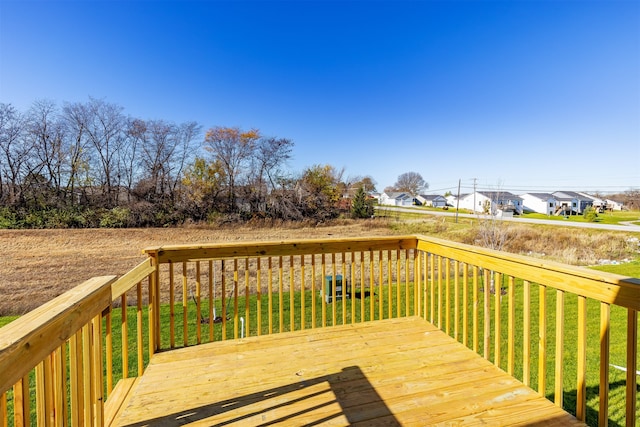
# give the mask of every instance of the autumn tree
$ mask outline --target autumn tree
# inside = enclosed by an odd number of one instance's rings
[[[304,217],[313,218],[319,220],[324,220],[335,218],[338,214],[337,203],[341,196],[338,185],[340,183],[341,171],[336,170],[332,165],[315,165],[306,169],[298,183],[301,211]]]
[[[193,162],[187,166],[183,175],[182,182],[183,205],[186,212],[193,220],[205,220],[209,214],[219,208],[220,196],[226,179],[222,165],[219,161],[208,162],[203,158],[197,156]]]

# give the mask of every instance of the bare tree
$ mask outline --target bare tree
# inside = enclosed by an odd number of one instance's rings
[[[65,144],[65,127],[60,118],[57,107],[53,101],[41,100],[34,103],[28,113],[27,120],[27,133],[30,139],[33,150],[31,157],[32,163],[30,173],[34,175],[40,175],[46,182],[48,188],[53,192],[49,196],[48,204],[65,202],[63,191],[63,178],[67,158]],[[55,195],[55,200],[50,198]],[[30,182],[38,182],[37,179]]]
[[[28,159],[29,153],[29,149],[24,138],[24,118],[14,107],[9,104],[0,103],[0,200],[10,205],[14,205],[18,201],[19,183],[24,171],[23,167]]]
[[[415,172],[408,172],[402,174],[398,176],[397,180],[393,187],[392,187],[394,191],[402,192],[406,192],[412,195],[417,195],[429,188],[428,184],[419,173]]]
[[[238,211],[238,207],[236,203],[237,197],[236,187],[241,179],[252,158],[256,144],[260,137],[259,131],[255,129],[244,131],[236,127],[231,128],[223,127],[213,127],[206,133],[204,142],[205,148],[213,154],[214,160],[218,160],[222,165],[227,181],[227,208],[229,212],[234,212]]]
[[[113,207],[117,201],[117,191],[121,176],[118,170],[117,155],[123,143],[126,120],[122,112],[123,108],[117,105],[98,99],[91,98],[86,105],[86,111],[84,127],[87,139],[92,148],[95,155],[95,177],[100,185],[105,204]]]
[[[249,186],[251,208],[253,212],[260,211],[265,211],[269,193],[276,187],[278,178],[282,176],[283,172],[282,168],[291,157],[291,151],[294,144],[290,139],[270,137],[261,139],[257,142],[252,159],[252,166],[249,170]]]

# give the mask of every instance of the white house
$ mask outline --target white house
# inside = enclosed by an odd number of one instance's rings
[[[485,213],[493,215],[503,215],[507,213],[523,214],[523,209],[522,198],[509,192],[503,191],[477,191],[460,197],[459,202],[459,208],[466,209],[479,213]]]
[[[621,211],[623,208],[623,203],[621,202],[610,199],[606,199],[606,205],[607,209],[618,211]]]
[[[444,196],[438,195],[432,195],[423,194],[416,196],[416,201],[420,204],[424,206],[434,207],[439,208],[447,206],[447,200]]]
[[[533,212],[549,215],[553,215],[556,211],[557,200],[551,193],[525,193],[520,196],[523,201],[523,210]]]
[[[380,205],[401,206],[413,206],[414,200],[413,196],[407,193],[401,192],[384,192],[380,195],[379,202]]]
[[[593,202],[592,198],[583,196],[579,193],[570,191],[556,191],[551,194],[556,198],[557,202],[557,208],[562,208],[563,211],[569,212],[572,214],[582,214],[584,210],[587,206],[591,206]]]

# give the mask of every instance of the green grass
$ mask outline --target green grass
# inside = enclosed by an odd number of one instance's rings
[[[626,221],[631,221],[640,222],[640,212],[636,211],[615,211],[611,212],[599,213],[595,222],[603,224],[619,224]],[[552,215],[548,215],[537,213],[524,213],[521,218],[556,220],[566,222],[587,222],[582,215],[572,215],[567,217]]]

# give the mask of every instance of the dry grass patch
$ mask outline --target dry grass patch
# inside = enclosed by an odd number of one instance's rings
[[[146,247],[173,244],[204,243],[261,240],[286,240],[308,238],[372,236],[392,234],[385,221],[363,221],[357,222],[345,221],[327,226],[232,227],[211,229],[202,227],[154,229],[75,229],[53,230],[0,230],[0,242],[3,256],[0,265],[0,316],[25,313],[91,277],[103,275],[121,275],[146,258],[141,249]]]

